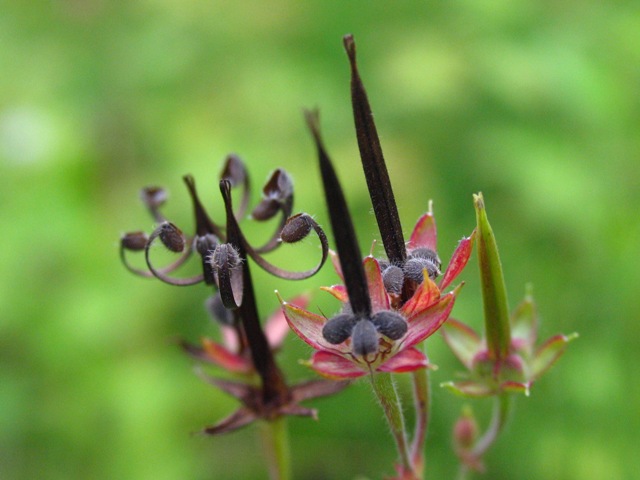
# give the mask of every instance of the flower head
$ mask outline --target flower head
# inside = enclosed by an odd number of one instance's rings
[[[439,284],[432,279],[426,267],[422,270],[422,279],[407,302],[399,303],[400,296],[392,285],[390,289],[384,275],[389,268],[389,262],[368,256],[362,262],[368,289],[367,294],[371,303],[371,315],[367,317],[354,315],[347,290],[342,284],[323,288],[343,303],[341,313],[329,319],[306,310],[301,306],[281,300],[287,321],[296,334],[316,350],[309,364],[312,368],[325,377],[337,379],[359,377],[375,371],[388,372],[406,372],[429,366],[427,356],[415,346],[434,333],[444,324],[453,308],[460,286],[449,293],[441,293],[460,273],[471,252],[473,237],[462,240],[456,249]],[[426,248],[425,239],[436,239],[434,215],[430,212],[420,218],[411,237],[410,245],[417,249]],[[411,248],[407,259],[412,259]],[[334,265],[338,261],[334,253]],[[431,242],[430,247],[436,248]]]

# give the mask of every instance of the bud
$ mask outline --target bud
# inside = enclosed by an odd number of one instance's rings
[[[371,320],[379,332],[392,340],[397,340],[406,334],[408,327],[407,322],[401,314],[391,311],[380,311],[373,315]]]
[[[286,243],[295,243],[307,237],[312,228],[312,219],[306,214],[298,214],[289,218],[282,230],[280,236],[281,240]]]
[[[461,452],[469,451],[473,446],[478,437],[479,431],[477,422],[470,407],[466,406],[463,410],[462,414],[456,422],[453,429],[453,440],[456,451]]]
[[[477,248],[483,297],[485,329],[488,351],[492,358],[500,359],[505,357],[509,354],[511,339],[509,313],[506,290],[502,268],[495,237],[487,217],[483,196],[481,193],[474,195],[474,204],[476,212],[477,226]]]
[[[167,249],[173,252],[178,253],[183,252],[185,245],[185,241],[182,233],[180,229],[172,223],[166,222],[161,225],[158,236]]]
[[[145,249],[148,241],[148,236],[144,232],[139,231],[135,232],[131,232],[124,234],[121,238],[121,244],[122,248],[132,251],[140,251]]]

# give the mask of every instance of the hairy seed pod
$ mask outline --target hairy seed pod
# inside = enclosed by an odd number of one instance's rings
[[[306,214],[298,214],[289,218],[282,230],[280,236],[281,240],[286,243],[295,243],[307,237],[311,231],[312,227],[311,218]]]
[[[405,263],[403,267],[403,272],[405,277],[410,279],[420,284],[423,280],[423,269],[425,268],[427,261],[426,259],[418,258],[409,258]]]
[[[392,340],[397,340],[406,334],[408,327],[407,322],[401,314],[391,311],[380,311],[373,315],[372,322],[380,333]]]
[[[131,232],[124,234],[121,238],[121,245],[124,249],[132,251],[140,251],[145,249],[148,240],[148,236],[144,232],[139,231],[135,232]]]
[[[339,314],[328,321],[323,327],[322,334],[326,341],[334,345],[342,343],[350,337],[357,320],[356,317],[351,314],[346,314]]]
[[[201,256],[205,256],[210,254],[215,249],[219,242],[218,237],[213,234],[208,233],[201,236],[197,236],[195,243],[196,250]]]
[[[209,263],[214,270],[218,270],[224,268],[232,269],[237,267],[240,263],[240,257],[238,252],[231,244],[218,244],[209,258]]]
[[[358,322],[353,329],[352,338],[352,350],[355,355],[362,356],[376,352],[379,344],[378,337],[378,333],[375,326],[370,320],[365,318],[358,321]]]
[[[404,281],[404,275],[403,271],[399,266],[391,265],[382,271],[382,276],[385,289],[390,293],[395,294],[400,294],[402,290]]]
[[[410,252],[410,258],[422,258],[427,259],[429,263],[433,265],[438,272],[438,274],[440,273],[441,261],[436,252],[425,247],[415,249]]]
[[[167,222],[162,224],[158,235],[161,241],[165,246],[169,250],[176,253],[179,253],[183,251],[185,246],[185,241],[182,233],[180,229],[172,223]]]

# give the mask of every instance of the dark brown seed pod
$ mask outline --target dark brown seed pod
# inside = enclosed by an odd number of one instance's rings
[[[168,197],[167,191],[163,187],[151,186],[150,187],[146,187],[141,190],[140,195],[141,199],[145,205],[149,208],[154,209],[158,208],[163,205],[166,201]]]
[[[185,240],[181,231],[177,226],[169,222],[167,222],[161,225],[158,235],[161,241],[167,249],[173,252],[179,253],[183,251],[185,246]]]
[[[210,255],[213,250],[215,249],[219,242],[218,237],[213,234],[206,234],[201,236],[197,236],[195,243],[196,251],[202,256]]]
[[[308,236],[312,229],[312,219],[305,213],[292,216],[287,221],[281,232],[280,237],[283,242],[288,243],[295,243],[302,240]]]
[[[124,234],[121,238],[121,244],[122,248],[132,251],[140,251],[144,250],[148,241],[148,237],[145,232],[138,231],[136,232],[131,232]]]
[[[240,257],[238,251],[231,244],[219,244],[214,250],[209,259],[210,264],[214,270],[227,269],[232,270],[240,265]]]
[[[255,207],[251,214],[252,218],[258,221],[265,221],[270,219],[274,217],[278,212],[281,208],[281,204],[276,199],[270,198],[265,198]]]

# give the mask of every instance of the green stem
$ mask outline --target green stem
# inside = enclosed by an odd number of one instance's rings
[[[287,423],[285,417],[281,417],[271,421],[260,422],[261,430],[262,447],[268,463],[269,471],[269,478],[272,480],[289,480],[292,478],[291,473],[291,458]]]
[[[402,466],[405,472],[410,472],[416,476],[410,454],[405,427],[405,423],[400,401],[396,388],[390,373],[376,373],[372,372],[370,376],[371,384],[383,410],[388,423],[397,446]]]
[[[413,388],[415,415],[416,415],[414,435],[411,447],[411,452],[414,465],[420,474],[424,469],[424,446],[428,427],[430,403],[430,386],[428,369],[424,368],[413,372]]]
[[[464,464],[460,464],[456,478],[456,480],[467,480],[469,475],[470,470],[468,466]]]
[[[482,468],[482,457],[495,442],[504,428],[509,417],[511,410],[512,403],[511,396],[504,393],[495,397],[493,411],[489,426],[483,436],[476,441],[474,446],[461,457],[461,461],[456,478],[458,480],[467,480],[474,471],[480,471]]]
[[[503,429],[508,419],[511,409],[512,404],[510,395],[504,393],[496,396],[491,420],[488,428],[484,435],[477,441],[472,451],[474,457],[481,458],[486,452],[496,441]]]

